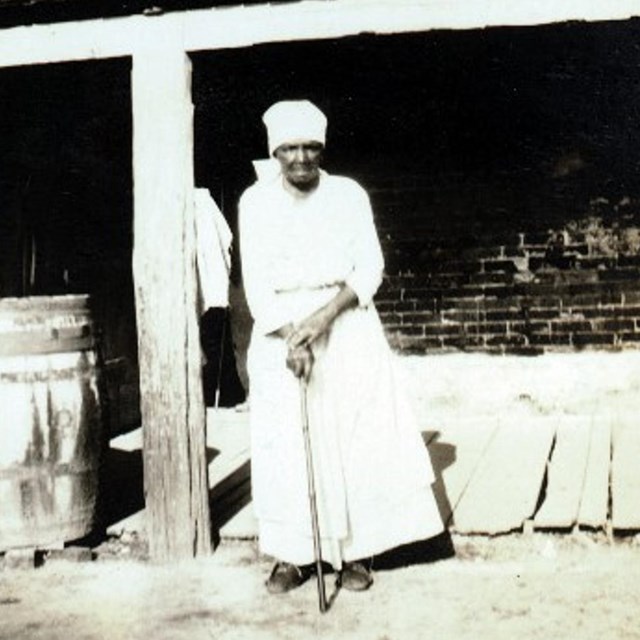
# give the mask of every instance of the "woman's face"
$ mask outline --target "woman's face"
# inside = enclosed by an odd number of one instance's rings
[[[320,173],[320,165],[323,148],[322,144],[314,141],[304,140],[295,140],[279,146],[273,154],[280,163],[283,176],[294,187],[302,191],[309,191],[317,186]]]

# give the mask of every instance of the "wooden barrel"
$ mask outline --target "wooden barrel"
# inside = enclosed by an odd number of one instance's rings
[[[0,299],[0,551],[20,547],[44,548],[82,537],[92,532],[97,519],[97,501],[102,445],[102,425],[94,329],[88,295],[16,298]]]

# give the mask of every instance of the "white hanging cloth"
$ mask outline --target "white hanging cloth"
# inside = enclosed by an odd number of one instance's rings
[[[227,307],[229,303],[228,291],[229,287],[230,261],[230,250],[233,237],[230,229],[222,213],[209,193],[208,189],[202,188],[196,188],[194,195],[194,208],[196,236],[197,267],[200,303],[202,312],[213,307]]]

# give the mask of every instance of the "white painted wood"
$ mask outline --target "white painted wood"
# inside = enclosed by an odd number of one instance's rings
[[[591,418],[587,416],[562,416],[556,432],[556,440],[552,456],[547,466],[548,479],[545,500],[533,519],[535,529],[554,528],[571,528],[576,524],[583,491],[591,438]]]
[[[636,412],[632,414],[621,414],[616,417],[613,427],[613,443],[611,477],[612,519],[613,530],[640,530],[640,483],[638,479],[638,471],[640,464],[640,421]]]
[[[509,25],[514,26],[545,24],[570,20],[623,20],[640,15],[640,3],[636,0],[617,0],[613,2],[596,2],[592,0],[515,0],[468,0],[464,3],[444,0],[305,0],[297,3],[227,7],[170,13],[156,16],[135,16],[11,28],[0,31],[0,66],[4,67],[125,56],[131,55],[152,42],[170,43],[183,51],[211,50],[232,47],[242,47],[267,42],[331,38],[356,35],[364,32],[384,34],[427,31],[434,29],[467,29]]]
[[[213,456],[209,463],[209,487],[214,488],[221,483],[230,475],[250,460],[250,437],[249,412],[238,412],[233,409],[219,408],[217,409],[207,409],[207,444],[210,452]]]
[[[210,498],[212,505],[214,528],[219,528],[220,538],[255,538],[258,534],[258,523],[254,513],[251,497],[250,468],[250,412],[238,412],[233,409],[219,408],[207,410],[207,441],[210,453],[215,455],[209,463],[209,474]]]
[[[191,63],[183,51],[166,47],[166,41],[150,42],[134,56],[132,71],[134,211],[134,245],[133,266],[138,334],[146,513],[151,557],[156,560],[170,560],[208,553],[211,547],[205,436],[205,409],[202,395],[201,358],[196,299],[197,295],[195,228],[193,209],[193,109],[191,101]]]
[[[521,529],[525,520],[530,519],[534,513],[555,431],[557,418],[520,418],[502,422],[482,458],[470,484],[463,495],[454,513],[454,529],[460,533],[499,534]]]
[[[582,498],[579,511],[578,522],[581,527],[597,529],[603,529],[607,524],[610,491],[609,487],[610,479],[611,451],[611,419],[609,415],[594,415],[592,419],[591,438]]]

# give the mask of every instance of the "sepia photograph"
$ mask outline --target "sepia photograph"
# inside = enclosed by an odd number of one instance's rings
[[[0,0],[0,640],[331,640],[640,639],[640,16],[636,0],[278,0]]]

